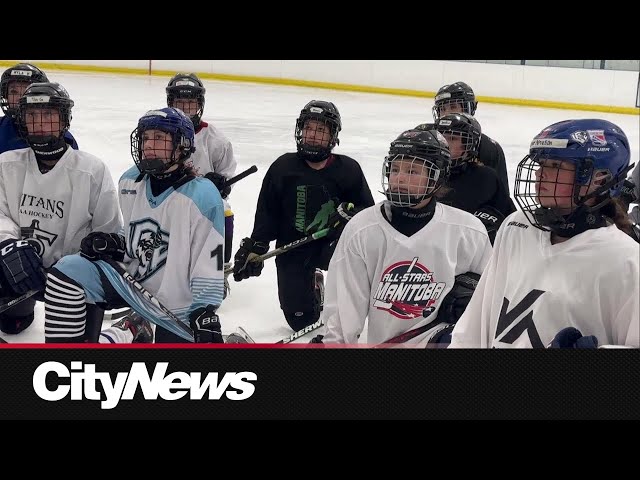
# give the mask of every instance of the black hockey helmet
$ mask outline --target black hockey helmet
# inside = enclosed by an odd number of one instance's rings
[[[407,207],[416,206],[425,199],[431,197],[447,180],[450,167],[450,156],[449,147],[445,138],[436,130],[418,130],[412,129],[402,133],[391,143],[389,153],[385,158],[382,170],[382,179],[383,193],[392,204],[399,207]],[[390,178],[394,173],[398,174],[403,173],[409,180],[404,184],[404,188],[398,188],[400,184],[390,184]],[[403,162],[409,164],[400,170]]]
[[[333,148],[339,144],[338,134],[341,130],[341,119],[340,114],[337,108],[332,102],[312,100],[303,108],[296,122],[295,135],[295,139],[299,156],[305,160],[315,163],[325,160],[330,154]],[[308,143],[304,143],[303,132],[306,122],[313,120],[323,123],[328,127],[329,131],[323,136],[323,140],[328,140],[327,145],[313,145]]]
[[[475,161],[478,155],[481,137],[481,127],[478,121],[471,115],[464,113],[451,113],[442,116],[435,121],[436,129],[447,138],[449,144],[451,155],[451,167],[452,169],[465,163]],[[450,137],[460,137],[463,149],[461,152],[456,151],[455,147],[451,144]]]
[[[460,105],[463,112],[474,116],[478,103],[471,87],[467,84],[463,82],[456,82],[441,87],[438,91],[435,97],[435,103],[432,112],[435,121],[443,114],[443,107],[449,104],[453,104]]]
[[[0,81],[0,106],[5,115],[14,119],[18,116],[18,101],[11,105],[9,103],[9,89],[10,83],[18,82],[28,85],[34,83],[50,82],[45,73],[37,67],[28,63],[20,63],[9,68],[3,72]]]
[[[177,99],[196,99],[198,103],[198,108],[196,114],[190,116],[196,130],[200,123],[204,110],[206,90],[202,82],[195,73],[177,73],[169,82],[166,88],[167,102],[167,107],[175,107],[174,102]]]
[[[52,82],[34,83],[29,86],[19,101],[17,124],[19,134],[28,142],[31,147],[41,152],[51,152],[63,139],[63,135],[69,128],[72,117],[71,112],[74,103],[65,88],[58,83]],[[54,109],[59,111],[59,124],[44,116],[36,119],[45,132],[29,134],[28,126],[34,122],[29,113],[34,109]]]

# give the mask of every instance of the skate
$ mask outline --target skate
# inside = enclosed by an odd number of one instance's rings
[[[153,343],[153,330],[150,322],[135,313],[133,313],[122,318],[111,326],[124,331],[129,330],[133,333],[133,339],[132,343]]]

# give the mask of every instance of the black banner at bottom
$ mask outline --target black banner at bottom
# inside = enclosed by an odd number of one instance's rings
[[[111,420],[231,420],[236,419],[307,420],[640,420],[640,350],[425,350],[253,348],[193,349],[151,348],[0,348],[0,420]]]

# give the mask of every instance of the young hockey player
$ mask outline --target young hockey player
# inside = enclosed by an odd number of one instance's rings
[[[0,295],[5,303],[31,291],[44,290],[45,276],[43,269],[48,269],[64,256],[79,252],[82,238],[94,231],[113,233],[122,229],[122,222],[117,195],[110,171],[102,160],[86,152],[72,149],[65,139],[71,120],[71,113],[74,103],[65,89],[57,83],[34,83],[29,86],[20,100],[16,118],[18,129],[30,148],[11,150],[0,155]],[[42,296],[32,296],[0,314],[0,329],[5,333],[18,334],[33,322],[36,298],[42,300]]]
[[[122,175],[118,187],[125,228],[124,235],[96,231],[82,240],[81,255],[69,255],[60,260],[48,274],[45,298],[45,334],[47,342],[98,342],[98,334],[90,336],[85,313],[85,303],[116,308],[128,305],[140,316],[156,323],[155,342],[159,343],[191,341],[217,343],[222,341],[219,319],[216,311],[222,301],[224,257],[224,209],[219,192],[209,180],[195,176],[193,170],[185,165],[194,148],[194,131],[192,121],[181,111],[172,107],[149,111],[139,119],[137,127],[131,134],[132,155],[136,165]],[[104,257],[123,262],[128,273],[182,322],[193,330],[195,338],[190,338],[159,308],[145,299],[106,261]],[[100,342],[140,340],[137,329],[131,328],[131,322],[126,320],[113,326],[100,336]],[[141,339],[148,340],[148,334],[142,331]],[[118,335],[118,326],[125,335]]]
[[[481,220],[487,229],[492,244],[497,231],[504,218],[516,210],[507,190],[500,180],[496,171],[479,163],[478,154],[481,141],[481,126],[475,118],[465,113],[454,113],[441,116],[435,123],[435,128],[446,138],[451,154],[451,166],[446,193],[441,197],[442,202],[473,214]]]
[[[384,343],[398,335],[410,334],[406,344],[416,347],[424,346],[449,323],[457,320],[440,314],[444,299],[453,288],[457,276],[467,273],[480,275],[491,256],[491,246],[484,225],[472,214],[439,202],[435,196],[446,183],[450,164],[450,154],[446,139],[436,130],[407,130],[393,141],[382,168],[382,186],[387,200],[361,211],[345,226],[330,264],[324,309],[322,315],[325,325],[324,337],[313,342],[356,344],[368,318],[367,343],[371,345]],[[410,333],[416,329],[425,329],[421,334],[411,337]]]
[[[229,203],[229,196],[232,186],[224,186],[227,180],[235,175],[237,166],[233,151],[232,144],[222,131],[211,123],[201,120],[204,110],[206,90],[201,80],[193,73],[178,73],[172,77],[166,89],[167,99],[167,106],[180,109],[192,120],[195,130],[195,150],[189,160],[197,175],[204,175],[216,185],[223,199],[225,210],[225,267],[230,266],[232,252],[234,216]],[[228,289],[228,285],[225,278],[225,297]]]
[[[477,108],[478,102],[473,91],[469,85],[463,82],[457,82],[440,87],[436,95],[434,107],[432,109],[434,121],[446,114],[453,113],[465,113],[474,116]],[[506,190],[510,192],[509,188],[505,156],[503,150],[499,143],[482,133],[477,156],[480,162],[496,171]]]
[[[18,149],[27,148],[31,146],[23,136],[19,134],[17,121],[19,101],[28,86],[34,83],[48,83],[49,79],[41,69],[29,63],[20,63],[5,70],[0,79],[0,106],[5,115],[0,118],[0,154],[6,151]],[[66,130],[63,135],[64,140],[74,149],[78,149],[77,143],[70,131]]]
[[[342,228],[358,210],[374,204],[372,195],[361,168],[357,161],[349,156],[331,153],[338,142],[338,135],[342,127],[340,114],[334,103],[313,100],[303,108],[296,122],[295,135],[298,153],[287,153],[279,157],[269,168],[264,178],[258,200],[254,226],[251,236],[243,239],[234,259],[234,279],[238,281],[260,275],[264,264],[252,259],[269,251],[269,242],[276,239],[276,249],[327,227],[332,228],[328,236],[298,247],[275,257],[280,305],[288,325],[296,332],[317,321],[322,307],[323,277],[322,270],[326,270]]]
[[[542,130],[532,141],[529,152],[519,163],[516,176],[515,197],[521,209],[506,218],[496,237],[493,256],[467,308],[453,330],[451,348],[545,348],[553,342],[567,345],[555,335],[571,327],[603,344],[639,347],[640,247],[628,234],[630,223],[625,211],[619,206],[620,189],[629,169],[630,151],[628,139],[619,127],[608,121],[596,119],[581,119],[558,122]]]

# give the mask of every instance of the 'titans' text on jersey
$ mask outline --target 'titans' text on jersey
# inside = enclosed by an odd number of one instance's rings
[[[0,242],[9,238],[26,238],[41,257],[45,268],[50,267],[64,255],[79,252],[81,239],[92,231],[117,232],[122,226],[116,191],[110,172],[102,161],[89,153],[69,148],[50,171],[45,174],[40,172],[33,149],[27,148],[5,152],[0,155],[0,176],[2,180],[0,191]]]

